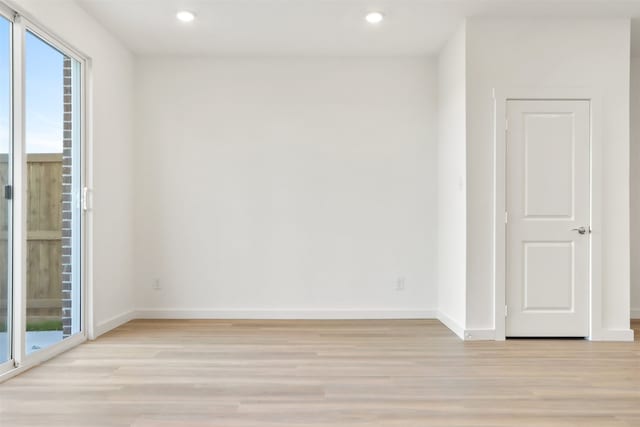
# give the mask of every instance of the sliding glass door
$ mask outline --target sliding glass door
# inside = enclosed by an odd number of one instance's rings
[[[80,342],[85,338],[83,316],[83,228],[86,205],[83,161],[84,127],[84,60],[74,51],[8,8],[0,2],[0,376],[14,368],[38,361],[56,352]]]

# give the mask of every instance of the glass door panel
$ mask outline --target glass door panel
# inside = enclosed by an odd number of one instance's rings
[[[27,198],[27,248],[26,271],[27,282],[26,321],[26,353],[28,354],[56,343],[80,331],[80,217],[81,213],[80,124],[80,63],[27,30],[25,50],[25,115],[26,125],[25,142]]]
[[[11,131],[12,127],[11,106],[11,22],[0,16],[0,190],[4,191],[5,186],[11,185]],[[11,337],[12,301],[11,260],[10,218],[11,212],[11,205],[5,194],[0,194],[0,364],[12,359]]]

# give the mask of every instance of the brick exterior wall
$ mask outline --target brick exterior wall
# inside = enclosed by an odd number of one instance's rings
[[[61,248],[62,260],[62,314],[63,334],[65,338],[72,335],[72,251],[72,145],[72,63],[70,58],[65,57],[63,61],[64,97],[64,122],[62,169],[62,234]]]

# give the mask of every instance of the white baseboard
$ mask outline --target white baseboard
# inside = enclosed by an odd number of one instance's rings
[[[639,319],[640,321],[640,308],[632,308],[631,311],[631,319]]]
[[[346,320],[351,319],[355,320],[380,319],[437,319],[437,314],[435,310],[260,310],[210,310],[202,309],[198,310],[170,309],[143,309],[135,311],[135,318],[142,319],[219,319],[286,320],[296,319],[305,320]]]
[[[465,333],[464,327],[444,313],[438,311],[438,320],[442,323],[453,332],[460,338],[464,340]]]
[[[602,329],[591,337],[590,340],[595,341],[611,341],[634,342],[634,330],[630,329],[619,329],[621,330],[613,329]]]
[[[136,318],[137,318],[136,312],[132,310],[115,316],[100,323],[96,325],[93,335],[94,339],[105,333],[122,325]]]
[[[463,340],[468,341],[476,341],[495,340],[495,329],[466,329],[447,315],[441,312],[438,312],[438,320]]]
[[[496,340],[495,329],[466,329],[464,333],[464,341],[481,341]]]

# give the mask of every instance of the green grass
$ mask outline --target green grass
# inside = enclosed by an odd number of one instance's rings
[[[63,330],[62,321],[60,320],[48,320],[50,321],[30,322],[27,323],[27,331],[59,331]],[[0,323],[0,333],[7,331],[6,324],[4,323]]]
[[[32,322],[27,322],[27,331],[59,331],[63,330],[62,321],[60,320],[48,320],[50,321]]]

